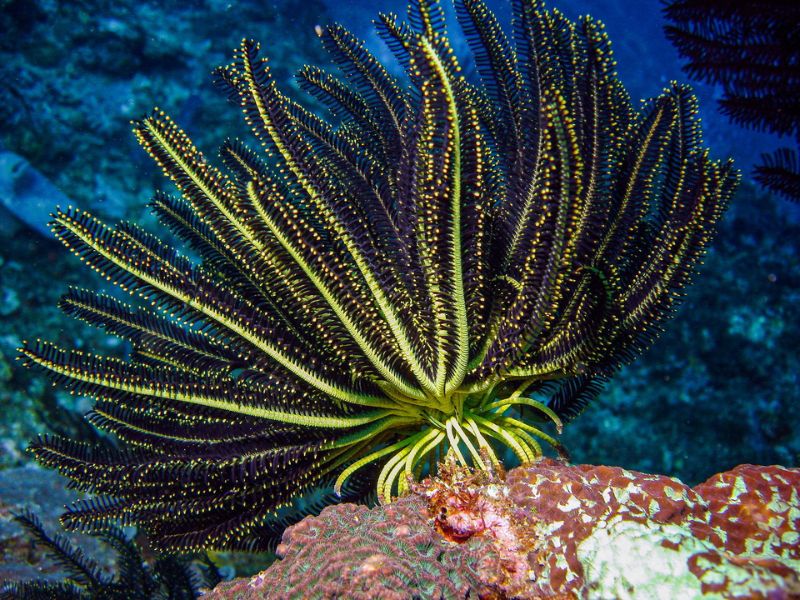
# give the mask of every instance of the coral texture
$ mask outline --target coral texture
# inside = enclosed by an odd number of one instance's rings
[[[693,489],[672,478],[604,466],[568,465],[549,459],[512,470],[504,477],[472,472],[450,465],[439,476],[415,486],[413,494],[376,510],[349,504],[326,508],[318,517],[308,518],[287,530],[277,552],[283,559],[252,579],[221,584],[207,598],[697,598],[800,598],[800,552],[797,541],[800,528],[800,470],[744,465],[717,475]]]

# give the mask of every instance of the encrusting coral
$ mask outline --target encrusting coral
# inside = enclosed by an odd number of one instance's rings
[[[636,111],[618,78],[603,25],[587,17],[575,23],[536,0],[515,0],[512,40],[481,0],[456,0],[456,9],[481,81],[467,81],[449,44],[443,11],[437,0],[418,0],[411,3],[407,24],[390,15],[380,16],[379,31],[406,70],[409,86],[404,89],[360,42],[339,25],[325,28],[320,35],[344,77],[307,67],[298,75],[302,87],[332,110],[332,125],[281,94],[255,42],[243,40],[232,64],[217,71],[218,81],[237,103],[266,153],[257,153],[238,141],[227,141],[220,150],[226,173],[211,165],[181,129],[160,110],[134,124],[135,135],[182,195],[157,194],[151,206],[163,224],[192,249],[186,254],[128,222],[111,228],[80,209],[57,210],[51,229],[90,268],[139,299],[134,306],[94,291],[72,290],[60,302],[65,312],[127,340],[133,351],[125,362],[36,340],[20,349],[24,364],[43,371],[72,392],[96,398],[89,421],[125,442],[119,447],[96,447],[48,435],[32,445],[40,463],[56,468],[96,498],[76,503],[62,519],[67,527],[93,529],[114,520],[143,526],[158,550],[265,549],[286,524],[304,516],[297,498],[326,483],[356,499],[375,491],[382,502],[404,492],[450,451],[461,465],[497,470],[506,449],[527,463],[542,455],[541,440],[561,449],[553,433],[594,398],[607,378],[651,343],[691,278],[738,179],[730,163],[712,162],[703,146],[695,99],[688,88],[674,83]]]
[[[415,486],[412,494],[389,505],[373,509],[349,504],[334,506],[287,529],[278,550],[282,559],[256,577],[220,584],[207,600],[308,599],[506,598],[525,599],[585,598],[758,598],[783,599],[800,598],[800,469],[744,465],[717,475],[692,489],[673,478],[605,466],[569,465],[545,458],[510,471],[503,479],[447,464],[440,475]]]

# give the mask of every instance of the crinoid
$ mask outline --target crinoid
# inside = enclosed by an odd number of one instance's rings
[[[58,211],[52,224],[56,236],[88,265],[142,301],[136,307],[90,291],[71,290],[61,302],[66,312],[128,340],[133,351],[126,362],[39,342],[24,344],[23,359],[75,393],[97,398],[89,420],[124,441],[124,450],[99,449],[48,436],[31,447],[40,463],[57,468],[96,498],[75,504],[63,518],[68,527],[91,527],[112,518],[144,525],[160,548],[260,548],[291,517],[276,511],[319,484],[334,481],[336,490],[362,495],[365,479],[385,502],[451,451],[459,463],[490,469],[508,447],[523,462],[541,455],[540,440],[559,446],[545,428],[577,414],[615,370],[650,344],[690,276],[738,179],[730,163],[713,163],[702,146],[694,98],[687,87],[674,84],[635,112],[616,74],[603,26],[588,17],[575,24],[534,0],[514,3],[513,43],[480,0],[456,0],[457,14],[473,52],[481,82],[467,81],[449,44],[441,7],[436,0],[414,0],[406,23],[382,14],[377,27],[407,72],[409,86],[403,88],[348,30],[334,25],[321,32],[323,44],[341,68],[341,77],[308,66],[298,74],[302,88],[327,105],[334,117],[330,124],[280,93],[255,43],[246,40],[217,78],[242,109],[265,154],[231,140],[220,149],[225,172],[211,165],[173,121],[158,110],[134,126],[139,141],[176,185],[181,196],[156,195],[152,206],[162,223],[190,245],[197,262],[132,224],[107,226],[81,210]]]
[[[723,93],[719,103],[720,111],[734,123],[791,138],[790,145],[762,155],[761,163],[754,168],[754,178],[763,186],[793,201],[800,201],[800,4],[783,0],[752,0],[748,2],[730,2],[726,0],[672,0],[664,4],[664,16],[669,24],[665,28],[666,35],[686,60],[684,69],[690,77],[721,87]]]
[[[142,548],[115,525],[93,533],[101,542],[116,553],[117,575],[112,577],[98,564],[60,532],[52,535],[46,531],[42,523],[34,513],[25,511],[13,517],[64,573],[65,577],[62,581],[43,579],[4,582],[0,587],[0,600],[89,600],[101,598],[105,600],[151,600],[155,598],[186,599],[199,597],[203,589],[211,589],[222,580],[221,573],[207,555],[193,561],[187,557],[165,556],[149,564],[144,558]]]

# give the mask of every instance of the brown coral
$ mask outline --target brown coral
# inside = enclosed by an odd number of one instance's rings
[[[492,554],[491,542],[477,538],[469,542],[470,551],[465,552],[444,540],[432,527],[424,497],[413,495],[388,506],[371,510],[363,505],[345,504],[328,507],[317,517],[309,517],[286,530],[276,552],[284,559],[250,580],[240,580],[219,586],[207,598],[234,598],[242,600],[265,598],[276,599],[345,598],[349,600],[406,600],[410,598],[466,598],[484,587],[478,574],[481,559]]]
[[[511,471],[504,477],[444,465],[439,476],[414,487],[414,493],[388,506],[372,510],[352,505],[333,506],[287,530],[279,552],[284,559],[254,579],[226,584],[216,589],[209,598],[620,598],[647,597],[800,598],[800,559],[797,540],[800,529],[800,470],[746,465],[715,476],[693,490],[674,478],[605,466],[567,465],[547,458]]]

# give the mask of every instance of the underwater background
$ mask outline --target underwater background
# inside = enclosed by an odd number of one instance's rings
[[[90,348],[100,354],[125,356],[125,343],[61,314],[56,305],[69,286],[103,288],[105,283],[82,267],[47,231],[48,214],[56,205],[80,207],[110,222],[124,217],[160,234],[146,206],[154,191],[170,186],[130,133],[129,123],[157,106],[166,109],[210,157],[221,139],[249,136],[237,111],[212,84],[211,69],[227,62],[242,36],[260,40],[283,90],[299,92],[292,73],[304,64],[328,64],[315,36],[315,27],[336,20],[367,40],[374,53],[391,62],[370,27],[376,11],[404,12],[403,2],[291,0],[280,2],[209,0],[202,1],[0,0],[0,448],[0,470],[22,467],[31,461],[25,450],[30,439],[48,430],[89,439],[96,434],[81,420],[91,403],[53,387],[42,376],[23,369],[14,358],[22,340],[44,337],[64,347]],[[787,141],[735,125],[716,110],[721,88],[690,80],[681,70],[681,58],[665,36],[659,0],[564,0],[548,2],[572,18],[588,13],[605,22],[616,55],[620,77],[634,100],[655,95],[672,80],[691,82],[699,99],[705,138],[714,158],[733,157],[744,178],[699,273],[678,311],[654,346],[632,365],[623,369],[596,401],[565,429],[563,440],[575,463],[605,464],[676,476],[691,486],[740,463],[800,465],[800,414],[798,407],[800,280],[800,205],[774,196],[754,183],[750,172],[760,156]],[[3,500],[26,483],[0,476],[0,512]],[[57,514],[63,502],[55,492],[37,499],[38,506]],[[504,1],[492,0],[488,6],[506,18],[510,11]]]

